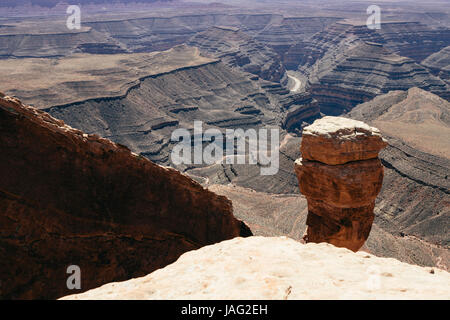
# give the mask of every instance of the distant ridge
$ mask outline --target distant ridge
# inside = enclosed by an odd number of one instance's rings
[[[66,1],[56,0],[4,0],[0,3],[0,7],[16,7],[20,6],[29,5],[29,4],[43,7],[53,8],[59,4],[64,4]],[[83,5],[90,4],[106,4],[123,3],[128,2],[124,0],[77,0],[77,4]],[[174,2],[177,0],[138,0],[135,2],[142,3],[167,2]]]

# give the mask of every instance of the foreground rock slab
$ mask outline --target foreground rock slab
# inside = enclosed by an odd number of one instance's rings
[[[144,275],[172,263],[184,252],[234,237],[251,234],[248,228],[233,216],[232,205],[228,199],[206,190],[197,183],[173,169],[161,167],[138,155],[131,153],[129,149],[93,135],[89,135],[68,126],[44,112],[21,104],[16,98],[0,97],[0,250],[1,299],[53,299],[75,292],[68,290],[66,282],[70,275],[66,269],[72,264],[81,268],[81,290],[85,291],[112,281],[120,281]]]
[[[308,204],[307,233],[304,239],[308,242],[326,242],[355,251],[359,250],[368,238],[374,218],[374,212],[375,200],[382,187],[383,175],[383,167],[378,156],[379,151],[387,145],[378,130],[359,121],[338,117],[323,117],[304,129],[301,148],[302,158],[295,161],[295,169],[299,182],[300,192],[307,198]]]
[[[303,244],[285,237],[268,238],[262,237],[234,238],[233,239],[186,253],[174,263],[147,276],[119,283],[111,283],[82,294],[67,296],[62,299],[230,299],[248,300],[261,299],[446,299],[450,299],[450,274],[446,271],[409,265],[390,258],[381,258],[362,252],[354,253],[344,248],[338,248],[329,244]]]

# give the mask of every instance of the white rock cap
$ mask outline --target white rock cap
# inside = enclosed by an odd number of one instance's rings
[[[368,136],[372,135],[381,137],[381,132],[376,128],[370,126],[363,122],[343,117],[326,116],[322,118],[315,121],[312,125],[308,126],[303,129],[303,135],[309,135],[329,137],[335,137],[337,136],[342,139],[350,139],[354,137],[364,135]]]

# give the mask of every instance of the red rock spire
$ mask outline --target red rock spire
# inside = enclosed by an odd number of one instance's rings
[[[379,151],[387,145],[386,141],[381,137],[379,130],[359,121],[338,117],[323,117],[304,129],[301,148],[302,158],[295,161],[295,169],[299,182],[300,192],[307,197],[308,204],[307,233],[304,238],[306,242],[327,242],[339,247],[345,247],[354,251],[359,250],[366,240],[370,232],[374,217],[373,211],[376,197],[381,189],[383,177],[383,167],[378,156]]]

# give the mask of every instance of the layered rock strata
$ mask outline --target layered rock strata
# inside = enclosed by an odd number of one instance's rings
[[[272,237],[277,236],[285,236],[297,240],[301,240],[306,230],[306,223],[308,212],[307,199],[301,194],[274,194],[263,192],[257,192],[253,190],[232,185],[215,185],[208,186],[209,190],[220,195],[224,195],[232,201],[235,216],[245,222],[256,236]],[[401,226],[391,222],[392,229],[397,228],[394,233],[390,233],[381,225],[376,213],[380,211],[380,199],[382,195],[383,189],[377,198],[374,222],[368,239],[360,250],[381,257],[390,257],[411,264],[440,268],[446,270],[450,270],[450,250],[443,246],[439,246],[415,236],[410,236],[406,234],[400,235]],[[388,184],[389,169],[385,168],[385,176],[383,185]],[[440,219],[439,224],[445,229],[445,219]],[[398,194],[406,191],[394,192],[393,198]],[[431,233],[437,229],[431,229]],[[392,198],[391,202],[396,201]]]
[[[310,90],[313,96],[320,103],[322,112],[328,115],[337,115],[351,109],[358,104],[370,100],[376,96],[394,90],[406,90],[412,87],[418,87],[444,97],[448,94],[448,85],[441,79],[434,76],[423,67],[412,60],[392,53],[381,45],[376,43],[355,41],[351,42],[344,40],[337,46],[329,50],[314,66],[309,78]]]
[[[144,275],[174,262],[182,253],[227,239],[251,234],[248,228],[233,216],[231,202],[226,198],[207,191],[194,181],[175,170],[159,166],[144,158],[133,153],[126,147],[72,128],[42,111],[23,105],[16,99],[0,94],[0,248],[1,299],[53,299],[65,295],[90,289],[112,281],[121,281]],[[78,265],[81,271],[81,290],[69,290],[66,284],[68,278],[67,269],[69,265]]]
[[[430,72],[439,77],[445,81],[450,85],[450,46],[448,46],[443,49],[429,56],[420,63],[424,66],[427,67]]]
[[[450,168],[450,103],[443,99],[431,93],[418,88],[412,88],[407,91],[392,91],[354,108],[347,116],[355,120],[364,121],[368,124],[378,128],[389,144],[379,155],[385,169],[385,173],[383,187],[377,199],[375,212],[377,223],[394,235],[417,237],[428,242],[438,244],[448,249],[450,244],[450,181],[448,177]]]
[[[345,247],[354,251],[359,250],[368,237],[374,218],[373,212],[376,198],[382,187],[383,167],[377,153],[387,145],[377,129],[369,126],[362,122],[338,117],[325,117],[316,121],[310,126],[304,128],[301,149],[302,157],[295,162],[295,168],[301,193],[306,196],[308,203],[307,233],[304,239],[308,242],[327,242],[340,247]]]
[[[282,106],[286,110],[285,115],[282,122],[282,127],[289,131],[294,131],[301,128],[304,123],[320,116],[320,109],[318,104],[316,100],[312,98],[311,93],[298,93],[296,94],[292,94],[288,96],[281,100]]]
[[[354,39],[358,39],[363,41],[379,43],[391,52],[401,56],[410,58],[418,63],[430,55],[449,45],[450,41],[450,31],[447,29],[434,29],[428,26],[418,22],[383,22],[383,27],[378,30],[372,30],[368,29],[365,23],[357,23],[346,20],[333,23],[311,37],[298,42],[291,46],[286,54],[285,65],[290,69],[296,64],[302,72],[308,73],[308,70],[331,49],[343,40],[348,41]]]

